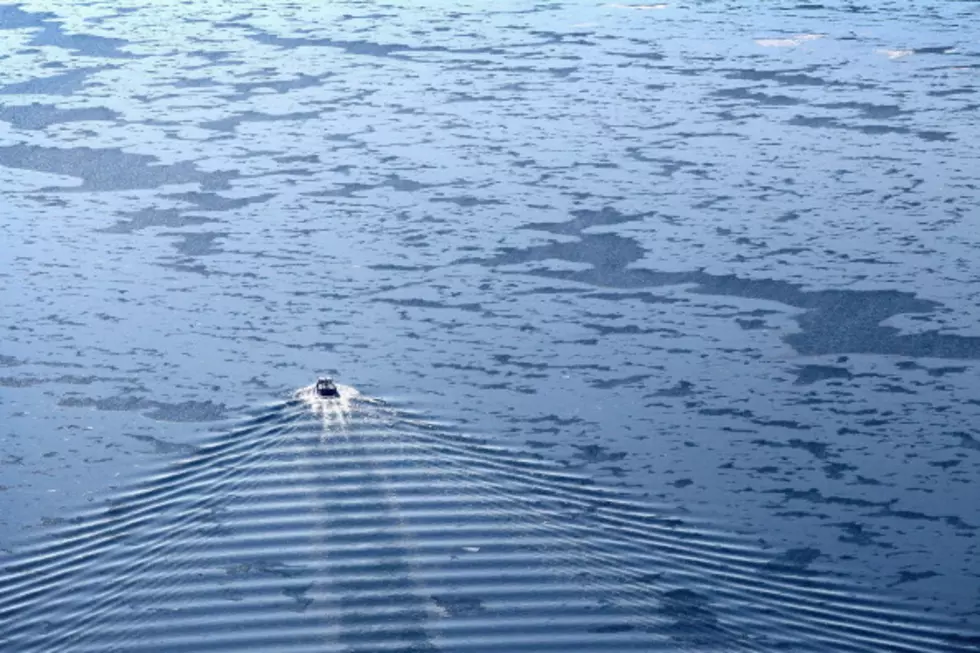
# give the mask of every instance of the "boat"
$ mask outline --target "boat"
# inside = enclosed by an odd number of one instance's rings
[[[317,396],[324,398],[335,398],[340,396],[339,390],[333,380],[328,377],[319,377],[315,385],[315,392]]]

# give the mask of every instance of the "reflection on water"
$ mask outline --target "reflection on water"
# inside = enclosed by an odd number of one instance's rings
[[[0,562],[5,569],[0,637],[25,650],[194,650],[207,633],[219,648],[456,649],[955,650],[978,645],[980,449],[976,281],[978,120],[976,3],[626,2],[324,2],[29,1],[0,7]],[[365,388],[324,404],[305,391],[256,414],[254,409],[323,372]],[[254,421],[228,428],[225,419],[253,412]]]
[[[304,387],[293,400],[266,408],[112,498],[105,509],[78,515],[6,565],[0,612],[4,620],[4,651],[172,651],[262,649],[371,651],[482,650],[679,650],[909,651],[968,650],[949,619],[911,613],[844,580],[831,570],[808,569],[817,552],[799,549],[773,558],[748,541],[650,504],[627,490],[605,487],[537,455],[515,452],[456,433],[422,417],[366,398],[343,386],[341,398],[323,400]]]

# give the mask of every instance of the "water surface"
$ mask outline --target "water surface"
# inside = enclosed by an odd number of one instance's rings
[[[978,5],[974,3],[585,3],[174,3],[146,0],[136,4],[35,2],[0,7],[0,418],[0,543],[5,571],[0,638],[10,650],[195,650],[224,648],[387,650],[971,650],[980,632],[976,493],[980,476],[976,268]],[[292,392],[326,370],[371,397],[327,424]]]

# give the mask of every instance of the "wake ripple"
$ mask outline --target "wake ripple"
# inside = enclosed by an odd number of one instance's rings
[[[11,652],[252,650],[377,652],[470,651],[946,651],[976,650],[978,640],[941,617],[908,612],[886,598],[860,591],[838,576],[780,564],[745,539],[653,505],[625,489],[605,487],[539,456],[510,451],[341,387],[340,400],[320,400],[306,387],[289,400],[265,408],[110,500],[104,510],[81,514],[6,563],[0,583],[0,649]]]

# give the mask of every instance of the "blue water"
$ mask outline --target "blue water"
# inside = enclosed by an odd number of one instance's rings
[[[980,123],[980,5],[974,2],[832,3],[516,3],[491,3],[66,3],[0,4],[0,498],[0,649],[14,651],[336,650],[341,651],[968,651],[980,648],[980,450],[976,273]],[[361,393],[336,415],[294,394],[324,372]]]

